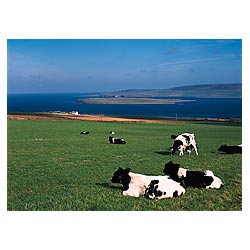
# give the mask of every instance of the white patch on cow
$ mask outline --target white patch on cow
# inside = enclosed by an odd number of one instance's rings
[[[211,188],[215,188],[218,189],[222,187],[223,186],[223,182],[222,181],[219,177],[215,176],[213,172],[209,170],[206,170],[205,172],[206,176],[210,176],[213,177],[213,181],[210,185],[206,187],[207,189]]]
[[[159,199],[173,197],[173,193],[177,191],[178,195],[179,196],[185,193],[185,189],[177,182],[173,181],[175,180],[170,179],[166,178],[168,179],[163,178],[165,179],[159,179],[159,183],[157,184],[158,186],[158,190],[162,192],[163,193],[162,196],[158,197],[155,198]]]
[[[177,173],[177,174],[179,178],[184,177],[186,177],[186,174],[188,170],[183,168],[179,168],[178,172]]]
[[[206,170],[205,173],[206,176],[212,176],[213,178],[214,174],[211,170]]]

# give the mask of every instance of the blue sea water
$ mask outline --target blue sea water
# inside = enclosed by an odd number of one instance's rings
[[[38,112],[61,111],[68,112],[77,111],[81,114],[98,114],[122,117],[148,117],[191,118],[242,118],[242,98],[182,98],[183,100],[188,99],[195,100],[191,102],[181,102],[174,104],[146,104],[142,105],[124,104],[83,104],[77,103],[77,100],[89,96],[88,94],[69,94],[8,94],[7,99],[7,113],[16,112]]]

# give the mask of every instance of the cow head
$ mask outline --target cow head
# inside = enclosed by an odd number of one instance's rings
[[[218,148],[218,151],[223,151],[224,152],[227,146],[226,144],[222,145]]]
[[[171,150],[171,155],[174,155],[176,151],[180,149],[182,146],[183,148],[183,142],[180,140],[175,140]]]
[[[164,167],[163,172],[167,175],[169,175],[171,179],[176,180],[178,179],[178,175],[177,174],[179,170],[180,164],[176,164],[171,161],[170,161],[166,163]]]
[[[130,182],[131,178],[129,174],[130,170],[131,170],[130,168],[124,169],[123,170],[120,166],[114,173],[111,179],[111,182],[114,183],[121,183],[123,186],[123,191],[128,189],[128,186]]]

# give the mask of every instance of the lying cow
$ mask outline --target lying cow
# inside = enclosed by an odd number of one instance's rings
[[[218,151],[225,152],[223,153],[230,154],[242,154],[242,145],[232,146],[228,146],[225,144],[223,145],[221,145],[218,149]]]
[[[186,169],[180,167],[180,164],[176,164],[171,161],[170,161],[166,163],[163,171],[166,175],[170,176],[170,178],[178,182],[184,187],[188,187],[199,188],[199,189],[204,188],[214,188],[218,189],[224,186],[224,185],[221,180],[221,179],[214,175],[212,171],[208,170],[204,171],[206,172],[200,171],[193,171]]]
[[[109,136],[109,142],[112,144],[126,144],[126,141],[124,139],[116,138],[115,138],[111,136]]]
[[[175,139],[175,140],[173,144],[171,148],[170,146],[171,151],[171,155],[174,155],[176,151],[177,151],[181,152],[178,154],[181,156],[183,155],[185,151],[189,153],[190,154],[192,150],[195,150],[197,156],[198,154],[197,145],[195,139],[195,135],[193,134],[188,133],[184,133],[177,136],[173,135],[171,135],[172,140],[173,139]]]
[[[119,167],[114,173],[111,179],[111,183],[119,183],[123,185],[122,190],[123,195],[133,196],[134,197],[138,197],[142,196],[151,199],[160,199],[170,197],[175,197],[180,196],[185,193],[185,189],[177,182],[171,179],[167,176],[151,176],[139,174],[134,173],[130,172],[130,168],[124,169]]]
[[[83,131],[79,133],[81,134],[85,134],[85,135],[90,133],[88,132],[90,131]]]

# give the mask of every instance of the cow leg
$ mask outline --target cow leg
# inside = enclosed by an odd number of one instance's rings
[[[198,156],[198,153],[196,144],[193,145],[197,156]]]
[[[124,191],[123,190],[123,195],[125,195],[135,197],[139,197],[140,195],[140,194],[139,190],[135,190],[132,188],[133,189],[129,188],[128,190]]]
[[[182,146],[181,145],[180,150],[179,156],[182,156],[184,153],[184,147]]]

